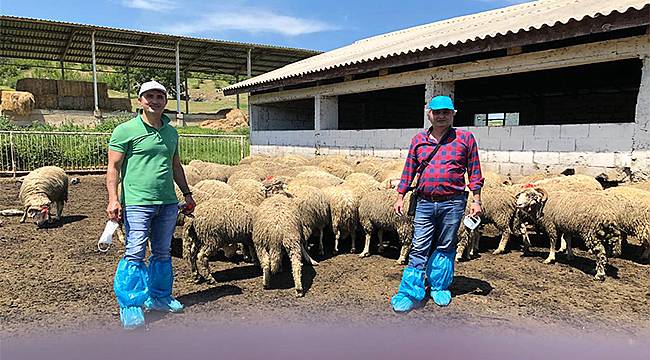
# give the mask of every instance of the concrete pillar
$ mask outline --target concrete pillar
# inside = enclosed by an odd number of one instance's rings
[[[253,105],[249,103],[248,107],[249,119],[249,127],[251,135],[251,140],[254,131],[259,130],[259,123],[258,118],[260,113],[259,108],[259,106],[255,105]]]
[[[315,95],[315,130],[334,130],[338,129],[338,97],[334,96],[327,96]]]
[[[642,57],[643,64],[639,92],[637,97],[637,101],[635,115],[635,126],[633,138],[632,165],[631,169],[633,174],[632,177],[636,180],[646,180],[650,179],[650,54],[644,54]]]
[[[425,85],[425,95],[424,116],[424,120],[423,124],[424,128],[429,128],[430,124],[427,117],[426,111],[428,103],[434,96],[445,95],[450,97],[454,99],[455,86],[455,82],[452,81],[448,82],[444,82],[433,80],[429,80]]]

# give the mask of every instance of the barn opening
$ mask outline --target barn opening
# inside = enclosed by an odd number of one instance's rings
[[[252,129],[260,131],[287,130],[315,130],[314,112],[315,114],[314,98],[270,103],[265,104],[252,105]]]

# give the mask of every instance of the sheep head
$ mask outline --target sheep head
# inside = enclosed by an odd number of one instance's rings
[[[548,193],[544,189],[537,187],[531,187],[519,192],[516,196],[516,207],[520,210],[526,213],[534,218],[539,218],[545,205],[548,198]]]
[[[269,197],[275,194],[283,194],[290,198],[294,196],[287,189],[287,185],[282,179],[271,177],[267,177],[263,182],[263,188],[265,197]]]
[[[49,203],[44,205],[36,206],[30,206],[26,209],[27,215],[39,228],[44,226],[50,219],[50,213],[49,215],[50,207]]]

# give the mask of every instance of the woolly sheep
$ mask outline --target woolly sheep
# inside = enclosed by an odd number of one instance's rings
[[[51,221],[50,214],[51,203],[55,203],[57,208],[56,220],[60,222],[65,202],[68,200],[68,178],[63,169],[55,166],[46,166],[34,170],[25,177],[20,187],[19,196],[24,212],[20,222],[24,223],[28,216],[35,221],[38,227],[42,227],[45,223]]]
[[[650,181],[645,181],[647,182],[642,182],[634,183],[628,186],[635,188],[641,189],[646,191],[650,191]]]
[[[351,240],[351,252],[356,252],[356,231],[359,220],[359,202],[353,191],[345,187],[339,186],[330,186],[322,189],[323,192],[330,206],[332,230],[335,235],[335,241],[334,252],[338,254],[339,250],[338,246],[341,239],[350,236]]]
[[[359,200],[363,196],[369,192],[377,190],[382,189],[382,185],[377,181],[370,175],[363,173],[352,173],[346,178],[341,186],[345,187],[351,190]]]
[[[324,160],[319,164],[319,168],[329,173],[342,179],[346,179],[344,178],[355,171],[352,166],[346,162],[341,161],[337,160]]]
[[[235,190],[231,186],[226,183],[222,181],[216,180],[202,180],[193,187],[192,191],[202,191],[208,193],[210,198],[227,198],[232,196],[235,194]]]
[[[381,165],[381,162],[376,160],[374,161],[369,161],[361,162],[356,165],[354,169],[355,173],[364,173],[372,176],[375,180],[379,181],[383,181],[382,174],[385,170]]]
[[[582,238],[590,251],[596,255],[596,280],[605,280],[605,269],[608,255],[615,251],[621,236],[616,214],[612,210],[615,205],[610,197],[603,192],[588,193],[572,192],[558,192],[550,193],[540,186],[524,190],[517,195],[517,207],[531,217],[550,238],[550,253],[544,263],[551,263],[555,261],[555,245],[560,235],[565,235],[567,243],[567,258],[572,259],[571,236],[578,236]]]
[[[215,282],[209,267],[209,257],[216,253],[218,249],[229,248],[236,244],[244,244],[252,252],[252,227],[254,210],[252,206],[236,199],[214,198],[197,205],[194,212],[194,216],[187,219],[183,229],[183,253],[190,266],[194,279],[197,283],[206,280],[211,283]]]
[[[544,188],[548,192],[562,191],[573,192],[586,192],[603,190],[602,185],[594,178],[586,175],[576,174],[577,175],[561,176],[539,180],[532,183],[533,185]]]
[[[239,180],[246,179],[250,179],[254,180],[261,181],[267,176],[264,170],[259,168],[254,168],[250,166],[240,166],[235,167],[229,177],[227,183],[230,185]]]
[[[397,199],[398,193],[393,189],[381,189],[383,190],[373,191],[368,193],[361,198],[359,205],[359,216],[361,225],[365,233],[365,244],[363,252],[358,256],[362,257],[366,257],[370,255],[370,244],[371,236],[374,231],[378,232],[379,243],[381,249],[383,245],[383,231],[392,231],[397,232],[401,246],[400,255],[397,264],[406,264],[411,245],[413,234],[413,222],[406,214],[400,215],[396,214],[393,207]],[[404,197],[404,207],[408,208],[411,197],[411,191]]]
[[[265,289],[270,288],[270,281],[271,275],[278,272],[281,266],[283,249],[288,253],[291,264],[296,296],[300,297],[304,295],[301,278],[302,274],[302,264],[301,259],[303,250],[301,243],[303,236],[298,206],[286,196],[278,194],[265,199],[259,207],[253,219],[253,242],[263,271],[263,285]]]
[[[627,186],[613,187],[603,191],[613,198],[617,206],[615,208],[618,222],[625,236],[630,235],[636,235],[644,250],[641,256],[641,260],[648,261],[650,256],[650,192],[640,189]]]
[[[322,171],[306,171],[298,174],[289,184],[289,186],[304,185],[308,185],[316,187],[321,189],[327,187],[332,186],[339,185],[344,182],[342,179],[329,173]]]
[[[300,218],[303,228],[303,233],[305,237],[305,242],[314,231],[319,231],[319,255],[324,255],[323,241],[324,229],[330,222],[330,206],[323,192],[319,189],[315,187],[303,185],[288,187],[287,191],[294,196],[294,201],[298,205],[298,209],[300,214]],[[318,264],[312,261],[313,266]]]
[[[293,154],[289,154],[277,158],[276,161],[277,161],[287,167],[295,167],[308,165],[310,164],[310,160],[302,156]]]
[[[195,167],[191,165],[182,165],[186,178],[188,186],[189,185],[194,185],[203,179],[203,178],[200,171]]]
[[[201,174],[201,179],[220,180],[218,181],[226,182],[236,167],[233,167],[228,165],[206,162],[199,160],[191,160],[190,165],[198,169]]]
[[[263,202],[266,197],[264,187],[262,183],[256,180],[248,179],[243,179],[233,182],[231,185],[235,193],[234,197],[244,202],[254,206],[259,206]]]
[[[276,170],[274,173],[274,176],[287,176],[294,177],[294,178],[298,175],[303,172],[310,171],[317,171],[322,172],[319,167],[308,165],[303,166],[289,167],[288,167]]]

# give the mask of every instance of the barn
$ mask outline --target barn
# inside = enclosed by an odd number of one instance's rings
[[[390,158],[405,158],[411,136],[427,125],[423,106],[434,95],[452,95],[458,110],[454,125],[473,131],[478,141],[484,168],[515,176],[541,171],[560,172],[569,169],[618,181],[648,179],[650,171],[650,0],[539,0],[485,12],[448,19],[359,40],[349,45],[311,57],[235,84],[225,89],[226,95],[248,92],[250,96],[251,153],[295,153],[309,155],[368,155]]]

